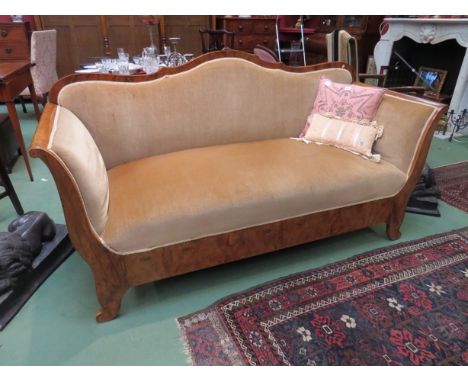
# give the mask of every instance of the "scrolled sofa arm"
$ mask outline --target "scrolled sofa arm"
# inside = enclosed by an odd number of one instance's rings
[[[93,229],[98,235],[102,233],[107,220],[107,215],[109,199],[109,187],[107,173],[101,154],[93,139],[84,125],[73,113],[64,107],[48,104],[43,117],[34,137],[30,151],[32,156],[51,156],[59,162],[67,173],[72,178],[78,189],[79,196],[84,206],[85,213]]]
[[[405,173],[410,177],[414,171],[418,172],[416,164],[421,160],[424,164],[435,127],[448,106],[438,103],[429,101],[421,98],[387,90],[380,105],[375,118],[378,122],[384,126],[384,133],[381,139],[378,140],[375,146],[375,151],[385,160],[391,163]]]

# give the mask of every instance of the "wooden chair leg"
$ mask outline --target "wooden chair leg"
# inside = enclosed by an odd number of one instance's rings
[[[18,215],[23,215],[24,211],[18,198],[15,190],[8,175],[7,171],[2,160],[0,159],[0,179],[1,183],[5,189],[5,193],[9,196],[12,203]]]
[[[38,99],[41,103],[44,109],[48,101],[48,93],[44,93],[46,94],[42,94]]]
[[[24,98],[23,96],[19,96],[19,100],[22,106],[23,113],[27,114],[27,109],[25,103]]]
[[[14,103],[7,101],[6,104],[13,129],[22,155],[25,162],[28,173],[31,181],[33,181],[33,177],[31,168],[27,151],[25,145],[20,125],[18,117]]]

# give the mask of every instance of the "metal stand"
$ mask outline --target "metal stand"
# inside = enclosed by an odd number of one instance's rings
[[[454,134],[462,130],[468,126],[467,109],[463,109],[463,111],[459,114],[455,116],[455,113],[453,109],[447,113],[447,125],[452,125],[453,127],[451,134],[449,138],[449,142],[451,142],[453,138]]]
[[[300,44],[299,48],[281,48],[280,44],[279,35],[280,31],[279,30],[279,16],[277,16],[276,21],[276,43],[278,54],[279,61],[282,61],[282,53],[288,53],[290,57],[292,52],[293,53],[301,53],[302,51],[304,66],[306,66],[306,56],[305,52],[304,33],[304,28],[303,17],[301,14],[300,19]]]

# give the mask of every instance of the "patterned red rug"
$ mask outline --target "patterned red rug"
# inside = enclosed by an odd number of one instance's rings
[[[329,266],[280,279],[223,299],[210,307],[177,320],[191,363],[196,365],[468,365],[468,227],[463,229],[372,251]]]
[[[468,161],[459,163],[448,165],[436,168],[433,168],[437,186],[441,192],[441,199],[447,203],[468,213]]]

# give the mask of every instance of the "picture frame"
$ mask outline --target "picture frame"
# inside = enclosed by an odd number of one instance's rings
[[[415,78],[414,86],[424,86],[428,90],[433,92],[437,94],[441,94],[440,93],[445,81],[447,74],[447,70],[435,68],[420,66],[418,72],[419,75]]]

